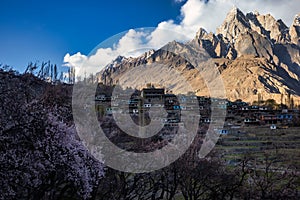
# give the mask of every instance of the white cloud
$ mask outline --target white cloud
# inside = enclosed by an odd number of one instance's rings
[[[69,67],[78,65],[87,60],[87,56],[83,55],[79,52],[71,56],[68,52],[64,57],[64,62],[68,63],[64,65],[68,66],[69,66]]]
[[[263,14],[271,13],[276,19],[281,19],[289,26],[292,22],[294,15],[300,11],[300,7],[299,0],[250,0],[209,0],[207,4],[205,0],[187,0],[181,8],[181,21],[177,24],[172,20],[164,21],[158,24],[156,28],[149,32],[149,29],[139,30],[130,30],[118,41],[110,48],[100,48],[92,55],[88,57],[79,53],[72,55],[66,54],[64,58],[65,65],[76,67],[77,72],[81,73],[85,72],[90,73],[98,72],[103,67],[119,55],[128,56],[136,56],[152,48],[156,49],[173,40],[177,40],[182,41],[192,39],[199,28],[202,27],[209,31],[214,32],[218,26],[220,26],[225,18],[227,13],[234,5],[239,8],[245,13],[253,11],[257,11]],[[183,0],[174,0],[178,3],[185,1]],[[83,67],[80,66],[84,63]]]
[[[71,67],[75,67],[76,75],[81,75],[86,74],[95,73],[99,71],[106,65],[118,56],[121,55],[129,57],[130,56],[137,56],[144,52],[146,47],[143,41],[147,34],[142,31],[138,31],[131,29],[114,44],[113,43],[111,48],[100,48],[96,50],[93,54],[89,56],[83,55],[79,52],[71,56],[68,52],[64,57],[64,66]]]
[[[132,29],[128,31],[125,36],[120,39],[117,45],[116,47],[115,45],[115,50],[120,54],[124,56],[132,56],[136,50],[141,49],[142,49],[145,47],[145,43],[143,41],[147,35],[147,34],[144,30],[138,31]]]
[[[88,60],[88,57],[84,55],[83,55],[79,52],[73,55],[70,55],[68,52],[64,57],[63,62],[65,63],[64,66],[71,67],[75,67],[75,72],[77,72],[82,68],[82,64]]]

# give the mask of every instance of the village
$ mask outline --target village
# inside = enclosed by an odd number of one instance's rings
[[[267,100],[263,102],[246,103],[241,100],[231,101],[220,99],[201,96],[197,96],[192,93],[176,95],[169,92],[162,88],[156,88],[149,83],[146,87],[140,90],[128,89],[124,90],[120,89],[116,95],[111,86],[101,85],[98,89],[95,96],[95,104],[99,120],[105,117],[113,121],[114,114],[120,113],[127,114],[136,124],[144,126],[149,124],[152,121],[157,121],[163,129],[157,136],[163,140],[171,141],[179,127],[184,127],[184,120],[193,118],[199,120],[197,136],[204,138],[210,125],[218,120],[222,121],[223,127],[215,128],[214,132],[218,134],[219,138],[214,149],[218,156],[229,166],[234,166],[242,160],[245,154],[253,156],[256,160],[252,167],[262,165],[265,155],[272,155],[278,158],[275,166],[276,170],[281,170],[286,168],[286,164],[295,159],[295,165],[298,165],[298,157],[299,136],[298,131],[300,124],[300,113],[298,108],[290,108],[286,105],[282,104],[278,104],[273,100]],[[132,142],[125,137],[121,137],[117,140],[125,147],[131,146]],[[149,114],[150,110],[160,112],[166,112],[165,117],[154,117]],[[188,119],[183,116],[188,114]],[[219,113],[221,117],[217,118]],[[192,110],[197,112],[189,112]]]
[[[116,95],[111,95],[111,92],[102,92],[108,90],[97,90],[95,100],[96,109],[99,117],[110,116],[118,112],[122,113],[127,112],[136,123],[148,124],[152,120],[159,120],[166,126],[180,126],[182,123],[181,114],[192,110],[197,110],[197,116],[199,119],[199,125],[209,124],[216,119],[211,119],[211,113],[216,110],[225,112],[225,120],[224,129],[218,131],[221,134],[227,134],[231,131],[235,131],[242,127],[255,126],[262,127],[268,127],[272,130],[279,129],[287,129],[287,128],[300,125],[300,115],[299,108],[290,108],[286,105],[282,104],[277,104],[274,100],[270,99],[252,104],[244,102],[241,100],[232,101],[201,96],[197,96],[192,93],[176,95],[169,92],[162,88],[155,88],[153,85],[149,84],[141,90],[134,90],[130,89],[126,90],[122,90]],[[163,108],[168,114],[163,118],[157,119],[155,118],[150,120],[149,111],[155,108]]]

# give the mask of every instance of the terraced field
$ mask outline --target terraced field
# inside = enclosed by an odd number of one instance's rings
[[[280,129],[272,130],[268,127],[241,127],[238,131],[234,130],[230,130],[228,135],[222,135],[218,142],[216,146],[217,151],[226,162],[230,165],[234,165],[246,156],[250,156],[255,159],[258,163],[262,162],[266,155],[272,160],[275,166],[282,167],[292,166],[296,167],[300,166],[300,127],[293,127],[286,129]]]

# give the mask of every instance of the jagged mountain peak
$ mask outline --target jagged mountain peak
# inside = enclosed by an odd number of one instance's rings
[[[248,20],[245,15],[240,9],[235,6],[228,12],[228,13],[224,21],[226,24],[226,22],[229,23],[240,23],[244,26],[248,28],[250,27],[249,21]]]
[[[105,69],[112,68],[123,62],[125,60],[127,60],[127,58],[123,56],[120,55],[118,56],[112,61],[108,64],[106,65]]]
[[[284,22],[281,19],[277,20],[270,14],[262,15],[258,13],[254,13],[250,12],[246,16],[250,21],[251,25],[251,29],[257,32],[261,35],[267,38],[273,43],[285,43],[290,42],[290,38],[288,32],[288,28]]]
[[[295,26],[300,26],[300,13],[297,14],[297,16],[296,14],[292,25]]]
[[[156,50],[152,49],[150,50],[146,52],[145,52],[143,56],[147,59],[148,58],[156,52],[154,51]]]
[[[222,35],[228,42],[232,42],[242,33],[243,33],[247,31],[251,28],[249,21],[242,11],[236,7],[233,7],[227,15],[224,21],[221,26],[217,29],[217,34]]]
[[[204,37],[207,33],[207,31],[203,28],[202,27],[197,31],[196,36],[195,38],[200,39]]]
[[[113,62],[120,62],[124,59],[126,59],[126,57],[119,55],[116,59],[115,58]]]
[[[289,30],[289,33],[291,38],[291,42],[299,46],[300,44],[300,13],[296,15],[292,24]]]
[[[227,17],[232,16],[243,16],[244,15],[242,11],[236,6],[234,5],[230,11],[228,12]]]
[[[271,43],[287,43],[291,42],[289,31],[289,29],[286,25],[281,19],[277,20],[270,14],[264,14],[266,15],[261,14],[257,11],[248,13],[245,15],[241,10],[234,6],[229,12],[226,17],[226,18],[220,27],[218,28],[216,33],[223,36],[226,42],[235,43],[235,40],[242,34],[249,32],[255,31],[262,36],[267,38]],[[296,22],[293,24],[297,24],[297,19]]]
[[[226,18],[215,34],[211,32],[209,33],[203,28],[199,29],[192,41],[186,43],[182,43],[175,41],[170,42],[160,49],[147,52],[136,58],[123,59],[117,66],[102,72],[101,80],[105,83],[112,84],[122,80],[122,76],[127,73],[122,82],[127,86],[131,87],[135,87],[139,84],[144,84],[144,80],[143,76],[151,75],[157,78],[163,76],[165,79],[156,79],[163,85],[171,84],[174,92],[182,92],[183,82],[179,79],[181,75],[189,79],[198,95],[209,95],[209,91],[205,88],[205,84],[201,79],[198,71],[193,64],[202,62],[206,67],[206,61],[211,60],[216,64],[213,66],[219,69],[225,86],[227,97],[232,100],[240,98],[250,102],[257,99],[253,91],[257,91],[266,99],[271,98],[276,99],[278,103],[283,95],[291,94],[300,101],[300,91],[299,87],[300,75],[300,49],[299,45],[300,27],[300,14],[296,15],[294,22],[289,29],[282,20],[278,20],[269,14],[261,14],[257,12],[245,14],[239,9],[235,7],[228,13]],[[169,74],[171,68],[181,73],[179,75],[175,73]],[[130,73],[130,78],[127,72],[133,71],[137,73]],[[165,82],[161,80],[169,80]]]

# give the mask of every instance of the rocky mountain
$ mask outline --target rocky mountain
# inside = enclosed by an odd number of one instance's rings
[[[289,33],[291,37],[291,41],[295,44],[297,44],[299,47],[300,43],[299,39],[300,35],[300,13],[295,17],[294,21],[289,30]]]
[[[136,58],[118,58],[102,70],[98,75],[101,81],[107,84],[114,84],[118,83],[125,87],[135,87],[140,88],[144,86],[148,80],[158,85],[167,88],[175,93],[180,93],[187,92],[187,82],[193,92],[199,95],[211,96],[212,87],[219,84],[214,84],[215,79],[206,75],[203,78],[203,72],[211,72],[217,69],[222,79],[227,98],[231,100],[240,99],[250,102],[257,100],[260,98],[266,99],[273,98],[279,103],[287,103],[292,96],[296,103],[300,103],[300,48],[299,44],[300,28],[300,14],[295,16],[293,24],[289,27],[281,20],[277,20],[269,14],[263,16],[257,12],[253,12],[245,14],[237,8],[233,8],[228,14],[226,18],[215,33],[208,33],[205,29],[200,28],[194,39],[184,44],[173,41],[156,51],[152,50]]]

